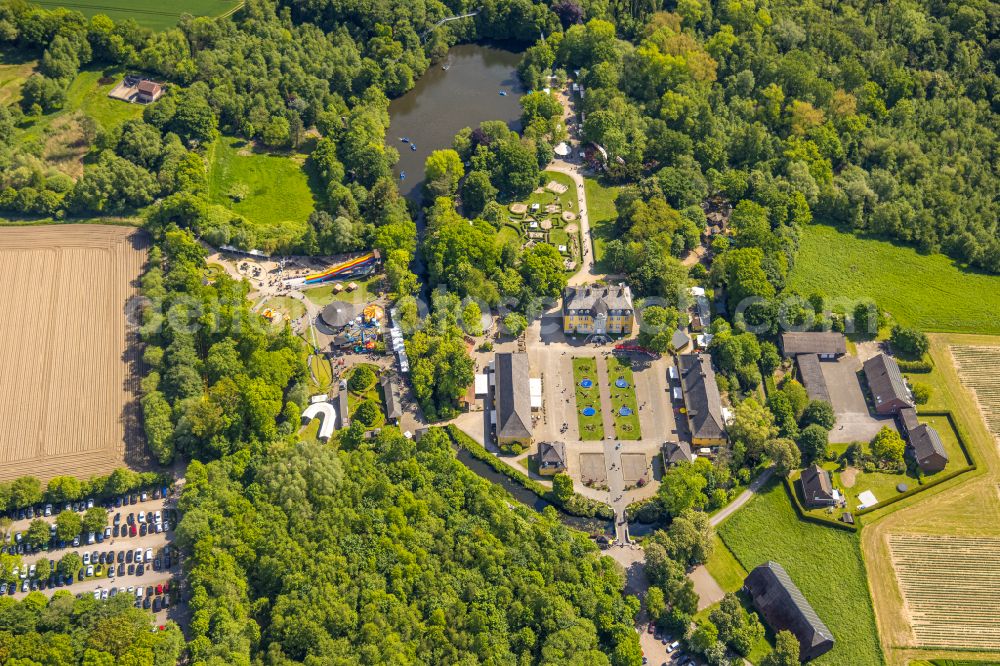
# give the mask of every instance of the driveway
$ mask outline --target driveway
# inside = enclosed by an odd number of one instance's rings
[[[846,443],[871,440],[884,425],[896,430],[895,420],[891,418],[874,416],[869,411],[858,375],[862,368],[861,360],[853,356],[845,355],[835,362],[831,361],[820,362],[820,366],[830,394],[832,404],[836,417],[836,422],[829,436],[830,441],[834,443]]]

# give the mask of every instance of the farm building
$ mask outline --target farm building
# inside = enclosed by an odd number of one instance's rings
[[[794,358],[798,369],[798,378],[806,390],[809,398],[813,400],[822,400],[832,404],[828,386],[822,371],[821,362],[817,354],[800,354]]]
[[[554,475],[557,473],[565,471],[567,459],[565,445],[563,442],[541,442],[537,453],[538,473],[544,475]]]
[[[339,420],[339,428],[346,428],[350,426],[350,418],[348,390],[344,384],[338,393],[336,401],[336,407]]]
[[[927,424],[922,424],[908,431],[909,451],[922,471],[926,473],[934,473],[943,470],[949,461],[948,457],[939,434],[934,428]]]
[[[785,358],[793,358],[803,354],[816,355],[821,360],[834,360],[846,354],[846,339],[843,334],[835,332],[786,332],[781,335],[781,341],[782,351]]]
[[[900,430],[904,435],[908,433],[919,425],[915,408],[911,407],[904,407],[898,411],[897,418],[899,422]]]
[[[810,661],[834,648],[834,637],[783,567],[775,562],[769,561],[753,569],[745,580],[743,590],[750,596],[756,609],[775,633],[786,629],[795,635],[800,645],[800,661]]]
[[[707,354],[696,353],[678,355],[678,363],[685,407],[691,434],[692,443],[701,446],[723,446],[726,442],[725,422],[723,417],[721,399],[711,361],[711,356]]]
[[[665,469],[671,467],[682,462],[693,462],[696,457],[692,452],[690,445],[685,442],[665,442],[661,448],[661,452]]]
[[[800,477],[800,482],[803,494],[804,503],[807,508],[816,508],[834,506],[839,502],[839,493],[833,488],[830,473],[815,464],[803,470]]]
[[[567,286],[563,293],[563,331],[568,334],[577,333],[599,335],[629,335],[632,331],[634,320],[634,311],[631,290],[627,285],[621,284],[616,286]]]
[[[394,423],[398,422],[403,413],[396,383],[390,373],[383,372],[380,381],[386,408],[386,417],[389,422]]]
[[[524,353],[497,353],[494,358],[493,366],[494,378],[494,392],[496,419],[496,435],[499,443],[518,443],[525,447],[530,444],[532,436],[532,426],[528,356]]]
[[[912,395],[906,384],[895,359],[885,354],[879,354],[864,362],[863,367],[870,391],[874,400],[876,413],[883,415],[889,415],[896,414],[901,409],[914,406]]]

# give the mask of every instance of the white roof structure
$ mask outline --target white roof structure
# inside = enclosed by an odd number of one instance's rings
[[[673,399],[676,401],[682,401],[683,399],[682,389],[678,387],[674,387],[672,390],[673,394]]]
[[[668,367],[668,374],[669,378],[674,380],[678,379],[678,372],[676,366],[672,365]]]
[[[565,142],[561,142],[553,148],[555,154],[559,156],[567,156],[571,153],[571,149],[569,145]]]
[[[876,497],[871,490],[860,493],[858,497],[859,502],[858,509],[861,510],[879,503]]]
[[[714,337],[714,334],[699,334],[696,338],[696,343],[698,347],[703,349],[707,349],[711,343]]]
[[[328,400],[328,394],[317,394],[319,395],[314,395],[310,397],[310,403],[316,403],[323,402]]]
[[[542,380],[539,378],[529,378],[529,383],[530,405],[532,410],[541,409],[542,407]]]
[[[485,373],[475,374],[475,381],[474,383],[476,396],[485,396],[488,392],[488,377]]]
[[[315,418],[320,418],[321,422],[318,435],[318,438],[323,441],[328,441],[334,431],[336,424],[336,410],[332,403],[326,402],[318,402],[309,405],[302,413],[302,421],[303,425],[307,425]]]

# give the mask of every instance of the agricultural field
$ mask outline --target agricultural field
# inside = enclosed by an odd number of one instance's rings
[[[996,435],[1000,436],[1000,346],[952,345],[951,352],[957,364],[962,383],[974,393],[979,407],[990,430]]]
[[[889,545],[895,569],[909,613],[909,619],[918,643],[925,646],[946,647],[961,649],[992,649],[1000,645],[1000,591],[1000,539],[946,536],[893,534],[889,538]]]
[[[107,472],[126,463],[133,466],[145,462],[145,451],[137,405],[139,351],[131,330],[130,310],[134,307],[138,279],[147,256],[145,233],[128,227],[85,225],[0,228],[0,308],[8,319],[20,323],[2,327],[3,371],[0,375],[0,394],[9,397],[0,404],[0,481],[28,474],[43,478],[69,473],[83,478]]]
[[[162,30],[176,25],[182,14],[190,14],[194,16],[220,16],[233,11],[242,5],[242,0],[176,0],[166,4],[152,0],[102,0],[79,2],[75,0],[33,0],[33,3],[48,8],[63,7],[80,12],[88,17],[100,14],[106,15],[117,22],[131,17],[142,26],[155,30]]]
[[[788,285],[805,295],[819,291],[829,296],[855,299],[872,298],[898,322],[928,331],[943,331],[1000,334],[1000,277],[964,270],[943,254],[923,255],[911,247],[841,232],[832,227],[816,224],[804,227],[800,233],[800,247],[795,266],[789,276]]]
[[[209,148],[209,197],[212,202],[222,205],[246,218],[255,232],[259,246],[274,245],[290,245],[305,233],[309,216],[315,208],[315,199],[305,168],[305,156],[258,152],[244,140],[223,136]]]
[[[602,440],[604,436],[604,431],[597,370],[597,360],[593,357],[576,357],[572,359],[577,414],[580,436],[581,440]],[[588,379],[593,383],[588,387],[580,386],[584,379]],[[593,409],[594,413],[588,416],[584,414],[583,409]]]
[[[546,185],[538,188],[526,199],[512,203],[508,207],[508,221],[500,230],[500,240],[508,240],[544,242],[557,248],[564,259],[578,265],[580,260],[579,206],[575,183],[567,174],[544,170],[542,177]],[[561,193],[547,187],[552,183],[567,189]]]
[[[769,559],[781,563],[834,635],[837,644],[834,649],[811,663],[823,666],[841,666],[846,664],[872,666],[883,663],[857,535],[803,521],[798,518],[781,483],[772,481],[746,505],[725,521],[718,529],[719,537],[746,572]]]
[[[1000,347],[1000,339],[992,336],[932,334],[930,354],[935,369],[930,373],[907,375],[908,380],[928,384],[933,389],[925,411],[950,410],[976,464],[976,469],[884,509],[866,515],[861,537],[881,640],[891,664],[905,664],[908,659],[989,659],[989,652],[924,644],[911,622],[911,612],[890,545],[900,537],[1000,540],[1000,457],[996,437],[988,429],[969,386],[964,385],[953,349],[957,346]],[[942,571],[937,574],[943,589],[959,584],[960,572]]]
[[[596,179],[585,177],[584,188],[587,200],[589,221],[594,248],[594,258],[598,268],[605,273],[607,268],[602,265],[604,254],[605,243],[615,237],[613,226],[617,218],[617,213],[614,202],[621,188],[614,186],[606,186]]]
[[[608,389],[610,393],[616,437],[622,440],[637,440],[641,439],[638,405],[635,390],[634,378],[631,366],[627,358],[623,360],[616,356],[612,355],[607,358]],[[627,386],[623,388],[617,387],[616,383],[620,378]],[[627,410],[628,414],[622,415],[623,409]]]

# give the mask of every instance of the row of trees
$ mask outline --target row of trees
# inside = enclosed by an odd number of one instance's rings
[[[142,488],[160,485],[166,481],[164,475],[156,472],[138,472],[125,468],[118,468],[108,475],[93,476],[86,481],[73,476],[57,476],[50,479],[44,485],[39,479],[29,476],[20,477],[10,482],[0,482],[0,512],[10,511],[46,503],[58,504],[88,498],[101,499],[127,493]]]

